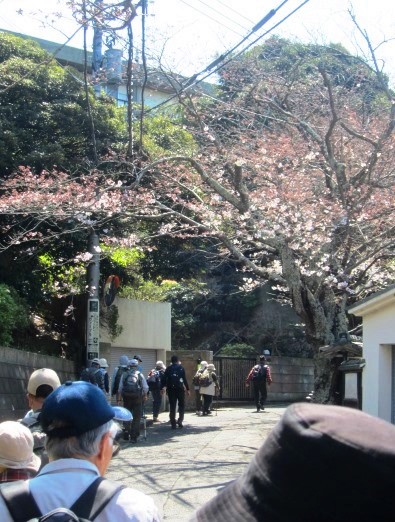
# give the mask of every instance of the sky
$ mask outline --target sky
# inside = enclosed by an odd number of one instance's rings
[[[268,31],[268,35],[261,38],[259,44],[272,34],[308,42],[325,43],[341,43],[351,52],[363,55],[366,49],[346,10],[352,9],[361,27],[367,31],[374,47],[378,47],[377,55],[385,66],[385,71],[395,81],[395,18],[393,14],[393,0],[332,0],[325,2],[321,0],[310,0],[286,20],[282,20],[305,1],[301,0],[148,0],[148,15],[145,20],[147,55],[152,58],[160,57],[163,65],[175,72],[189,76],[204,69],[216,56],[229,50],[249,34],[254,26],[273,9],[278,9],[274,17],[252,36],[244,45]],[[64,0],[0,0],[0,28],[28,34],[62,43],[75,32],[78,28]],[[141,26],[141,15],[133,21],[133,30],[138,42]],[[69,44],[82,48],[82,33],[80,30]],[[88,34],[88,43],[93,38]],[[113,3],[118,0],[106,0]],[[278,27],[270,31],[278,23]]]

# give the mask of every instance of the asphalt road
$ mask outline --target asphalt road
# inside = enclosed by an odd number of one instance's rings
[[[129,486],[139,489],[152,497],[159,509],[163,520],[187,522],[194,511],[242,473],[250,460],[284,412],[286,405],[268,405],[263,412],[257,413],[252,403],[237,407],[221,407],[210,416],[199,417],[194,413],[186,413],[183,429],[171,430],[167,412],[160,414],[161,422],[148,426],[146,441],[142,435],[137,444],[123,443],[120,453],[113,459],[106,476],[111,479],[120,481]]]

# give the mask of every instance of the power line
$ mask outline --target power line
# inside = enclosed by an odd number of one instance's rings
[[[242,18],[243,18],[250,23],[253,23],[253,21],[245,16],[241,13],[232,8],[226,4],[222,1],[220,0],[216,0],[218,3],[222,5],[229,10],[233,12],[238,16]]]
[[[202,0],[198,0],[198,2],[199,2],[224,18],[225,18],[235,24],[242,28],[243,30],[247,29],[243,25],[237,22],[233,19],[224,14],[220,11],[211,6]]]
[[[175,94],[162,102],[146,111],[148,113],[164,105],[178,96],[183,92],[200,83],[213,74],[214,74],[222,68],[228,63],[233,60],[265,36],[278,27],[283,23],[291,16],[304,6],[310,0],[305,0],[296,8],[267,31],[258,37],[230,59],[231,60],[225,61],[226,57],[235,51],[241,45],[252,36],[252,34],[262,27],[264,25],[276,14],[278,10],[286,4],[289,0],[284,0],[277,8],[273,9],[266,15],[251,29],[250,33],[228,51],[220,56],[206,67],[206,68],[190,77],[185,84],[181,86],[180,90]],[[200,79],[196,79],[203,73],[208,72],[208,74]]]
[[[221,22],[205,13],[196,7],[188,3],[184,0],[180,0],[181,2],[182,3],[193,9],[204,16],[221,25],[225,28],[241,37],[240,33],[233,29],[227,26]]]

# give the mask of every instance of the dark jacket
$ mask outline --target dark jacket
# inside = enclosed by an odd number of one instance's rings
[[[168,390],[171,389],[183,388],[185,385],[185,389],[189,391],[189,386],[186,377],[185,371],[183,367],[178,363],[174,363],[167,367],[163,375],[161,384],[161,388],[166,387]]]

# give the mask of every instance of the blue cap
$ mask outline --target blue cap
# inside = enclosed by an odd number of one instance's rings
[[[113,406],[114,416],[114,420],[117,421],[121,422],[125,422],[129,421],[133,419],[132,413],[127,409],[123,407],[119,406]]]
[[[119,411],[109,405],[103,392],[96,386],[90,383],[83,381],[67,381],[48,396],[44,402],[40,416],[40,420],[43,430],[49,437],[66,438],[80,435],[88,431],[95,429],[113,419],[120,416]],[[53,421],[61,422],[62,426],[51,428]]]

